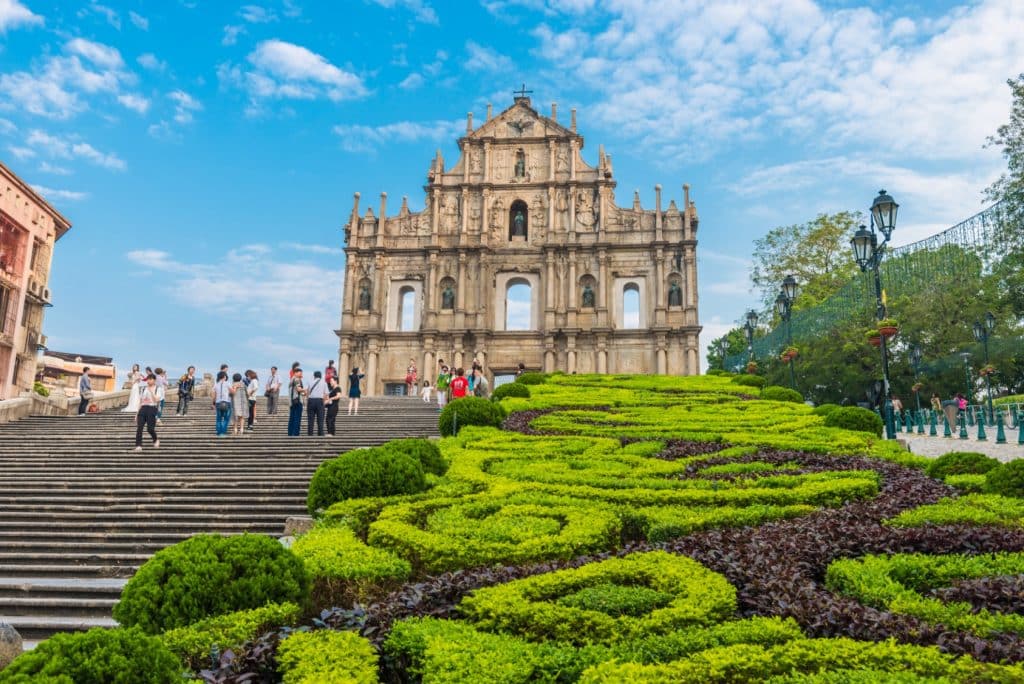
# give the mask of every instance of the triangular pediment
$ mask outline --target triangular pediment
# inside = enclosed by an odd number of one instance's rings
[[[485,123],[469,135],[469,139],[480,139],[484,138],[507,139],[530,138],[551,136],[560,137],[576,137],[575,133],[548,117],[543,116],[532,107],[527,98],[520,98],[511,106]]]

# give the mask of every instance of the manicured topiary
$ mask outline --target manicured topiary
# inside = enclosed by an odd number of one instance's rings
[[[816,415],[825,416],[837,409],[842,408],[838,404],[826,403],[815,407],[811,412]]]
[[[318,630],[296,632],[282,641],[277,652],[278,670],[284,684],[317,684],[331,682],[354,684],[375,684],[378,680],[377,653],[368,640],[351,631]]]
[[[728,376],[732,374],[727,371],[719,368],[713,368],[707,370],[705,374],[711,376]]]
[[[393,451],[411,456],[420,462],[425,472],[441,476],[445,474],[449,465],[442,455],[436,443],[430,440],[421,438],[410,438],[389,441],[382,446]]]
[[[406,453],[384,447],[352,450],[320,464],[310,482],[307,503],[310,512],[324,509],[337,502],[352,498],[388,496],[418,493],[427,488],[423,467],[419,459]],[[489,405],[487,400],[477,400]]]
[[[942,480],[949,475],[976,474],[983,474],[1001,465],[998,460],[976,452],[949,452],[931,462],[926,470],[929,475]]]
[[[881,437],[884,426],[881,417],[872,411],[859,407],[842,407],[828,413],[825,417],[824,422],[826,426],[864,432],[869,432]]]
[[[533,385],[542,384],[546,382],[549,374],[538,372],[525,372],[516,377],[516,382],[526,385]]]
[[[22,654],[0,673],[0,682],[7,684],[28,684],[42,682],[52,682],[56,684],[137,684],[142,682],[156,684],[172,684],[182,681],[183,667],[179,661],[157,637],[149,636],[136,628],[123,628],[115,629],[95,628],[83,633],[60,633],[42,642],[32,650]]]
[[[505,397],[530,398],[530,391],[528,386],[524,384],[516,382],[507,383],[498,387],[492,392],[491,399],[494,401],[499,401]]]
[[[762,376],[747,374],[745,375],[738,375],[732,378],[732,382],[745,386],[761,388],[765,386],[765,380]]]
[[[411,573],[410,563],[383,549],[371,547],[358,538],[349,527],[318,527],[299,537],[292,547],[293,552],[302,559],[313,581],[313,599],[317,606],[346,605],[355,600],[364,602],[372,598],[381,596],[408,579]]]
[[[147,633],[156,633],[190,624],[208,617],[264,606],[268,603],[289,602],[305,605],[309,596],[310,582],[302,561],[272,537],[250,534],[236,536],[198,535],[157,552],[150,560],[146,561],[126,585],[113,612],[114,618],[124,626],[137,626]]]
[[[763,389],[760,398],[764,400],[779,401],[797,403],[804,403],[803,396],[798,392],[789,388],[778,386],[768,386]]]
[[[295,603],[269,604],[260,608],[240,611],[205,619],[187,626],[166,631],[158,637],[172,652],[191,667],[198,668],[209,662],[210,654],[214,648],[222,652],[228,649],[236,651],[246,642],[254,639],[264,633],[285,626],[295,626],[301,617],[302,609]]]
[[[999,465],[986,473],[985,492],[1010,497],[1024,497],[1024,458]]]
[[[499,427],[505,417],[505,413],[499,404],[486,399],[474,397],[467,397],[454,400],[445,406],[439,417],[439,431],[444,436],[453,436],[466,425],[473,425],[491,427]]]

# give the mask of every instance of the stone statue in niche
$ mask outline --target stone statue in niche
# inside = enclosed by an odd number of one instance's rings
[[[576,213],[576,218],[578,223],[588,229],[594,225],[596,220],[592,195],[588,192],[584,191],[577,194]]]
[[[505,213],[505,209],[503,201],[500,197],[496,197],[493,203],[489,217],[490,221],[490,229],[495,240],[501,239],[501,235],[503,227],[503,221]]]
[[[595,294],[589,283],[584,285],[582,293],[582,306],[585,308],[593,308],[595,305]]]
[[[516,178],[525,178],[526,172],[526,167],[525,154],[523,150],[517,150],[515,160],[514,173]]]
[[[491,167],[495,178],[500,181],[504,180],[506,176],[506,152],[503,150],[498,150],[494,156],[494,161]]]
[[[369,311],[371,306],[371,292],[369,284],[361,284],[358,301],[358,306],[359,310]]]
[[[522,209],[517,209],[513,215],[512,236],[515,237],[526,237],[526,217]]]
[[[442,309],[449,310],[454,309],[455,303],[455,290],[449,283],[442,292]]]
[[[678,281],[674,280],[670,284],[668,292],[668,306],[682,306],[682,291]]]
[[[457,226],[459,209],[458,206],[458,200],[454,194],[450,194],[445,198],[444,213],[444,225],[447,230],[455,230]]]
[[[473,151],[470,156],[470,170],[472,174],[477,174],[481,173],[482,168],[482,164],[481,153],[478,151]]]
[[[470,207],[469,214],[474,231],[479,224],[482,213],[481,202],[482,202],[481,198],[475,196],[470,199]]]
[[[568,154],[565,147],[559,147],[556,153],[556,172],[569,172],[569,167]]]
[[[547,222],[547,206],[543,194],[539,194],[535,197],[531,211],[531,220],[534,226],[541,227],[545,226]]]

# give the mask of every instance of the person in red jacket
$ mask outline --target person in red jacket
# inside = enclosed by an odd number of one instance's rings
[[[456,377],[452,379],[449,385],[453,399],[463,398],[467,396],[469,384],[468,380],[464,376],[464,369],[460,367],[456,371]]]

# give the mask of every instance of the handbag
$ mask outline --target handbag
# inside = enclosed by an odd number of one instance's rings
[[[88,401],[94,399],[94,394],[93,390],[89,389],[81,392],[81,398]]]

